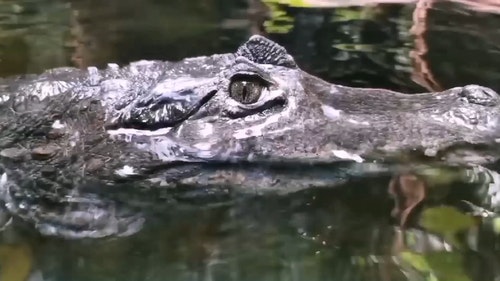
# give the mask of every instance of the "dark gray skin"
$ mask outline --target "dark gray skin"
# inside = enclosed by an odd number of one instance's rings
[[[201,190],[232,187],[260,192],[269,189],[294,190],[311,186],[330,186],[346,175],[342,167],[334,171],[321,165],[337,162],[405,162],[480,163],[496,161],[500,154],[495,150],[500,136],[500,99],[493,90],[475,85],[450,89],[442,92],[410,95],[379,89],[359,89],[330,84],[302,71],[282,46],[260,36],[253,36],[234,53],[185,59],[179,62],[141,61],[122,68],[112,64],[105,70],[90,68],[86,71],[70,68],[50,70],[40,75],[10,78],[0,81],[0,196],[10,214],[34,224],[43,234],[74,238],[132,234],[140,229],[144,220],[139,212],[130,207],[131,198],[120,197],[122,190],[135,190],[142,194],[152,190]]]

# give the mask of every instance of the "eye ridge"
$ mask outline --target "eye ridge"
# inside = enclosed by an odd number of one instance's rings
[[[229,96],[236,101],[242,104],[253,104],[259,101],[263,89],[270,87],[270,82],[264,79],[260,75],[244,74],[237,74],[231,78],[229,86]]]

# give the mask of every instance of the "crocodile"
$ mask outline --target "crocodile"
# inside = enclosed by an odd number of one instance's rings
[[[494,163],[500,154],[496,149],[500,134],[500,98],[494,90],[476,85],[457,87],[436,93],[406,94],[384,89],[355,88],[329,83],[302,70],[284,47],[260,35],[253,35],[233,53],[187,58],[178,62],[138,61],[122,67],[112,63],[102,70],[92,67],[85,69],[65,67],[48,70],[41,74],[2,78],[0,83],[0,197],[5,211],[17,221],[34,225],[42,234],[73,238],[130,235],[140,230],[144,223],[141,207],[150,198],[152,204],[161,204],[179,196],[211,195],[211,187],[227,191],[233,187],[260,192],[267,189],[289,189],[333,185],[350,170],[339,163]],[[335,170],[328,165],[339,164]]]

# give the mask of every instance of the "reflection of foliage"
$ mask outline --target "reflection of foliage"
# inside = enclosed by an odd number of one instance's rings
[[[268,7],[270,11],[271,16],[269,21],[268,19],[264,24],[265,30],[270,33],[288,33],[293,27],[293,21],[294,23],[293,17],[289,16],[282,8],[283,6],[279,3],[283,1],[269,0],[264,0],[264,2]],[[300,2],[302,1],[297,1]]]
[[[447,240],[455,246],[458,246],[458,244],[455,240],[455,235],[460,232],[464,231],[474,226],[475,223],[472,217],[468,215],[462,213],[455,208],[448,206],[438,207],[428,208],[423,211],[421,217],[421,225],[430,231],[441,235]]]
[[[33,261],[33,257],[31,249],[27,244],[22,244],[18,245],[0,245],[0,265],[1,269],[0,274],[0,280],[5,281],[23,281],[27,280],[32,268]]]
[[[427,231],[437,234],[446,241],[430,241],[434,239],[432,235],[428,234],[421,237],[414,237],[408,240],[410,248],[418,248],[419,240],[420,242],[433,244],[437,243],[442,245],[428,251],[413,252],[411,251],[403,251],[400,255],[401,259],[409,265],[427,280],[431,281],[446,280],[468,281],[470,279],[464,270],[464,253],[458,250],[449,252],[446,244],[449,243],[457,249],[461,249],[461,245],[457,238],[457,234],[468,230],[475,226],[475,222],[472,216],[462,213],[457,209],[450,206],[440,206],[428,208],[422,211],[420,223]],[[429,241],[423,242],[423,237]]]
[[[415,252],[404,251],[406,252],[401,253],[401,258],[421,274],[425,276],[427,281],[440,281],[444,280],[463,281],[468,281],[470,279],[463,270],[463,256],[458,252],[435,252],[423,254],[413,253]]]
[[[478,274],[484,277],[491,273],[470,273],[468,264],[474,260],[476,255],[496,259],[481,247],[488,245],[494,245],[496,231],[495,227],[497,214],[465,200],[461,200],[460,209],[448,204],[424,208],[419,215],[419,225],[425,229],[424,231],[414,229],[410,229],[405,232],[405,249],[399,253],[400,268],[407,274],[409,280],[423,280],[434,281],[449,280],[468,281]],[[461,179],[465,182],[476,182],[479,186],[490,185],[490,181],[475,174],[474,177]],[[449,177],[454,173],[448,173],[443,179],[433,176],[427,178],[431,182],[445,184],[447,180],[453,182],[455,177]],[[447,193],[452,197],[452,189]],[[471,255],[470,249],[477,253]],[[485,269],[494,270],[486,265]],[[433,173],[422,173],[420,174],[432,175]],[[444,203],[443,198],[439,200],[435,198],[437,200]],[[475,171],[481,174],[485,171]],[[436,187],[441,185],[437,183]]]
[[[272,33],[288,33],[293,28],[294,18],[288,14],[285,10],[286,7],[302,8],[314,8],[314,6],[306,1],[300,0],[293,1],[293,0],[285,1],[287,0],[264,0],[263,2],[266,4],[270,11],[270,19],[263,24],[267,32]],[[353,8],[347,7],[345,8],[337,8],[334,12],[335,16],[333,18],[335,22],[357,20],[374,19],[377,15],[377,9],[372,7],[362,8]]]
[[[378,14],[378,9],[373,7],[361,7],[363,8],[358,7],[352,8],[354,7],[348,7],[346,8],[339,8],[335,10],[335,22],[341,21],[360,20],[375,20]]]
[[[282,5],[286,5],[292,7],[310,7],[313,5],[306,3],[308,1],[300,0],[265,0],[262,2],[264,2],[269,5],[273,4],[278,5],[278,4]]]
[[[341,7],[334,7],[325,8],[312,5],[309,0],[298,4],[293,1],[273,0],[264,0],[270,11],[270,19],[264,24],[266,33],[278,33],[282,36],[287,33],[288,48],[303,69],[331,82],[353,86],[363,86],[395,89],[412,92],[421,91],[420,86],[415,85],[409,78],[408,72],[411,72],[411,65],[406,55],[409,51],[409,44],[400,40],[398,28],[401,22],[411,23],[411,15],[400,15],[400,7],[389,5],[371,5],[364,7],[350,6],[348,1]],[[402,90],[398,85],[405,85]]]
[[[498,217],[497,217],[492,220],[493,230],[495,234],[500,234],[500,218]]]

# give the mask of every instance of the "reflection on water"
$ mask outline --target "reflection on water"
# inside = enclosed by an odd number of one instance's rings
[[[25,280],[29,274],[36,280],[122,280],[187,280],[492,280],[500,274],[496,265],[499,261],[498,232],[499,217],[493,212],[500,207],[498,196],[500,174],[480,167],[470,169],[420,167],[391,176],[387,174],[355,178],[337,187],[305,190],[286,195],[262,195],[213,204],[167,204],[150,211],[145,229],[132,237],[96,240],[68,241],[34,235],[27,226],[11,224],[3,231],[0,249],[1,280]]]
[[[352,177],[331,188],[302,190],[286,194],[237,197],[215,202],[163,203],[145,212],[147,223],[140,233],[126,238],[74,241],[40,237],[28,226],[1,216],[4,225],[0,246],[0,280],[265,280],[493,280],[500,278],[499,219],[497,213],[500,205],[499,174],[486,168],[432,167],[400,167],[377,173],[352,173]],[[488,6],[481,1],[405,1],[401,4],[342,7],[347,1],[329,1],[329,8],[300,7],[285,4],[299,2],[313,6],[326,1],[236,1],[232,0],[180,1],[138,1],[48,0],[30,1],[0,0],[0,76],[37,72],[47,68],[65,65],[85,66],[145,59],[177,60],[183,57],[232,51],[252,33],[266,33],[293,53],[301,67],[330,81],[351,85],[388,88],[413,92],[440,89],[470,83],[481,84],[499,90],[498,10],[494,3]]]
[[[413,92],[432,90],[436,91],[455,86],[474,83],[498,89],[500,81],[496,67],[499,58],[498,29],[500,8],[491,5],[491,13],[478,12],[471,10],[466,6],[447,1],[427,0],[412,1],[412,4],[372,5],[361,7],[317,9],[300,9],[280,4],[286,1],[277,1],[267,0],[272,8],[272,18],[266,22],[269,30],[275,32],[274,36],[294,54],[301,67],[330,81],[357,86],[381,87]],[[472,5],[476,8],[488,6],[478,4],[485,1],[461,1]]]

